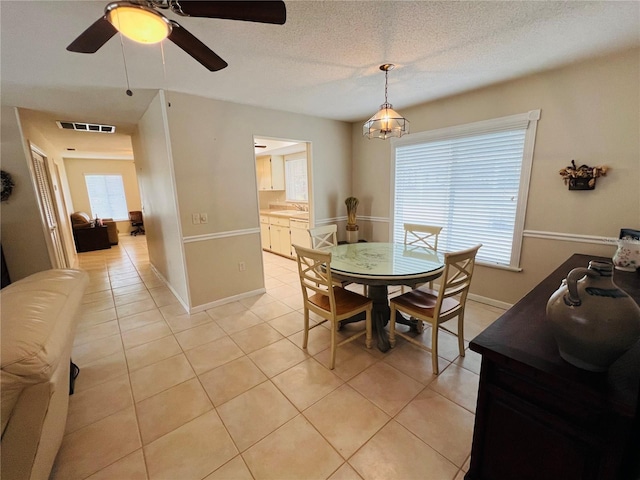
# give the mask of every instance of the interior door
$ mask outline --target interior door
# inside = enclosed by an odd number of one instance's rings
[[[44,156],[32,147],[31,152],[35,184],[36,184],[43,221],[50,239],[50,255],[53,268],[69,268],[70,265],[66,256],[56,217],[55,208],[53,200],[50,178],[48,178]]]

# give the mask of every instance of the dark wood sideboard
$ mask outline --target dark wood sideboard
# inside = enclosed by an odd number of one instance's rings
[[[470,349],[482,355],[482,362],[470,466],[465,480],[587,480],[598,479],[623,480],[640,478],[640,342],[616,361],[606,373],[594,373],[579,369],[564,361],[560,356],[545,314],[547,300],[559,286],[570,270],[576,267],[587,267],[590,260],[611,261],[606,258],[575,254],[571,257],[470,343]],[[614,282],[640,303],[640,276],[633,272],[622,272],[615,270]]]

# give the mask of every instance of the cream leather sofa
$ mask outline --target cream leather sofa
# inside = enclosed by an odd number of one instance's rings
[[[49,270],[34,274],[0,290],[1,352],[1,415],[2,429],[0,478],[10,480],[46,480],[49,476],[65,430],[69,397],[70,369],[70,357],[82,296],[88,284],[88,274],[77,270]]]

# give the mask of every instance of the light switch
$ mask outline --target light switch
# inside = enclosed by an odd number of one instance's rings
[[[200,213],[200,223],[204,224],[208,223],[208,214],[206,213]]]
[[[198,213],[193,213],[192,216],[192,223],[195,224],[200,224],[201,222],[200,218],[200,214]]]

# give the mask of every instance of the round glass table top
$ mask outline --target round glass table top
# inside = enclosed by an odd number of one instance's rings
[[[397,280],[406,279],[413,279],[432,276],[440,274],[444,268],[443,255],[432,250],[422,247],[408,247],[403,244],[395,243],[362,243],[346,244],[335,246],[328,250],[332,253],[331,264],[331,270],[338,275],[342,274],[346,276],[360,278]]]

